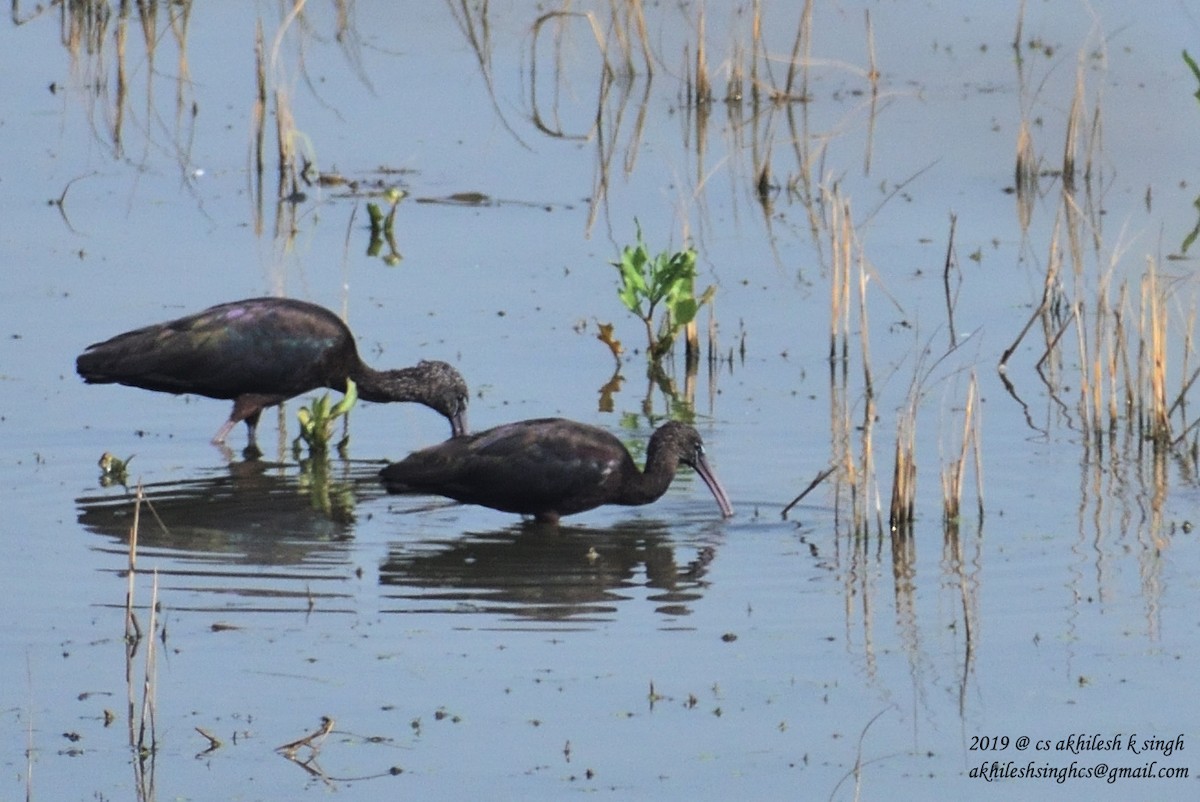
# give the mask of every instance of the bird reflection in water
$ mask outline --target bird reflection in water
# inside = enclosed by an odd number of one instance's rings
[[[498,614],[517,620],[582,623],[612,619],[620,603],[643,595],[664,616],[686,616],[704,591],[707,566],[715,556],[719,527],[704,539],[709,543],[699,546],[695,558],[680,566],[676,558],[677,544],[666,524],[639,520],[604,529],[544,524],[528,520],[494,532],[472,533],[455,539],[393,543],[380,569],[380,582],[385,588],[385,613],[438,612]]]
[[[331,464],[328,458],[302,460],[298,466],[255,460],[231,462],[217,474],[171,482],[152,483],[143,486],[144,500],[139,531],[139,547],[219,555],[218,561],[262,565],[291,565],[309,561],[322,552],[339,553],[339,562],[347,561],[343,549],[335,545],[353,536],[354,511],[359,492],[375,492],[375,464],[360,466],[346,460]],[[79,497],[76,501],[79,523],[89,531],[109,537],[124,545],[133,519],[134,492]]]

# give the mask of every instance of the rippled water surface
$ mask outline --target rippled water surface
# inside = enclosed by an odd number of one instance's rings
[[[1143,12],[1125,4],[817,4],[809,19],[795,3],[309,3],[16,5],[0,29],[1,136],[0,459],[6,575],[0,643],[0,799],[563,798],[582,793],[622,799],[1176,799],[1196,796],[1198,634],[1194,377],[1197,87],[1182,50],[1200,51],[1200,17],[1182,1]],[[228,300],[272,293],[317,302],[345,316],[374,367],[446,359],[470,382],[472,427],[558,414],[613,430],[641,456],[651,430],[670,416],[695,422],[737,512],[727,521],[690,470],[653,506],[600,508],[550,527],[428,496],[388,496],[375,478],[383,463],[446,437],[444,420],[417,405],[359,404],[350,414],[348,451],[322,462],[292,451],[302,397],[264,415],[259,458],[207,442],[229,411],[226,402],[81,383],[73,359],[89,342]],[[696,247],[699,290],[716,288],[699,317],[700,366],[689,375],[680,345],[656,381],[647,378],[644,326],[621,305],[614,261],[640,228],[652,251]],[[897,449],[912,438],[912,525],[889,525]],[[404,189],[391,238],[371,243],[368,203],[388,211],[387,188]],[[945,485],[962,463],[961,515],[944,516]],[[256,31],[260,24],[265,114],[257,116]],[[100,476],[104,452],[129,460],[126,477]],[[606,323],[625,348],[619,362],[597,337]],[[280,181],[280,117],[294,160]],[[981,779],[980,766],[1049,776]],[[712,99],[695,102],[698,74],[712,81]],[[828,467],[834,469],[790,510],[784,508]],[[137,515],[136,573],[127,570]],[[129,589],[137,628],[126,636]],[[256,120],[264,121],[259,178]]]

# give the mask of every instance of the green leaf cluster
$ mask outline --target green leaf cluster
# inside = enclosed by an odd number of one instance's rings
[[[612,264],[620,271],[621,283],[618,294],[625,307],[642,320],[646,329],[648,351],[651,361],[657,362],[670,352],[679,331],[695,319],[701,307],[713,297],[716,288],[709,286],[698,299],[695,294],[697,252],[691,248],[673,253],[665,251],[652,257],[638,224],[636,245],[622,248],[620,260]],[[655,333],[655,313],[661,307],[663,312]]]
[[[335,423],[339,417],[345,416],[358,400],[356,383],[348,379],[345,394],[336,404],[331,403],[328,393],[313,400],[309,406],[301,407],[297,413],[300,424],[300,434],[293,443],[293,451],[298,454],[301,447],[301,442],[306,443],[311,453],[325,453],[332,438]],[[348,434],[336,445],[339,450],[344,449],[348,442]]]

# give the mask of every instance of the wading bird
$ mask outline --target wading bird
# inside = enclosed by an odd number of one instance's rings
[[[459,373],[445,362],[423,361],[412,367],[377,372],[359,359],[352,332],[334,313],[317,305],[287,298],[265,297],[225,303],[182,318],[133,330],[88,347],[76,360],[77,372],[89,383],[114,383],[156,391],[198,395],[235,402],[230,416],[212,440],[220,445],[238,422],[246,422],[250,447],[255,447],[256,427],[262,410],[319,387],[345,391],[348,378],[356,382],[358,397],[371,402],[418,402],[436,410],[449,420],[453,436],[466,433],[467,386]]]
[[[511,423],[464,437],[457,437],[415,453],[382,469],[381,478],[389,493],[430,493],[503,511],[534,516],[537,520],[549,522],[606,504],[641,505],[655,501],[665,493],[681,463],[693,468],[711,491],[724,517],[733,515],[728,496],[708,464],[700,435],[692,426],[676,422],[665,423],[654,432],[647,447],[645,470],[639,470],[629,452],[617,437],[603,429],[565,419],[549,418]]]

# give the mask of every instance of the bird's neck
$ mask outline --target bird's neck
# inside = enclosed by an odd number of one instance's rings
[[[657,500],[665,493],[672,481],[678,466],[678,459],[667,451],[651,448],[647,454],[645,468],[639,473],[630,477],[626,482],[622,494],[626,504],[635,505],[647,504]]]
[[[350,377],[355,381],[359,398],[365,401],[376,403],[401,402],[420,400],[418,396],[419,384],[414,378],[415,371],[409,368],[394,370],[378,371],[364,364],[360,364],[358,368]]]

